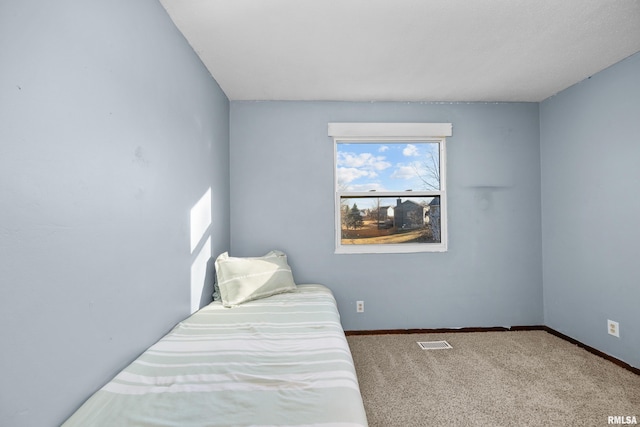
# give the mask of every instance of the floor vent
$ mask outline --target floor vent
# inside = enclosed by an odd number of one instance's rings
[[[427,342],[417,342],[418,345],[424,350],[431,350],[446,349],[450,349],[453,347],[446,341],[429,341]]]

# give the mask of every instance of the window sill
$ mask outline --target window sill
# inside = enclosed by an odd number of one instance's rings
[[[447,252],[447,248],[445,244],[442,243],[438,244],[402,244],[364,245],[339,245],[334,252],[337,254],[383,254],[406,253],[436,253]]]

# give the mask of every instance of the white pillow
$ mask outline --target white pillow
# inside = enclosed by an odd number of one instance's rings
[[[230,257],[227,252],[220,255],[215,262],[217,284],[222,302],[225,307],[233,307],[245,302],[266,297],[280,293],[295,291],[296,286],[293,280],[291,269],[287,262],[287,257],[283,252],[274,250],[261,257]]]

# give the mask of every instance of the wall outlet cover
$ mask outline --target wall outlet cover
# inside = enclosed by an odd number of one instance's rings
[[[616,337],[620,337],[619,332],[620,334],[619,327],[619,323],[608,319],[607,322],[608,329],[608,333]]]

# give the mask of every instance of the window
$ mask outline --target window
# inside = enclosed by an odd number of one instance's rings
[[[447,250],[445,137],[451,135],[451,124],[445,123],[329,123],[329,134],[334,140],[335,225],[336,253],[387,253],[410,252],[441,252]]]

